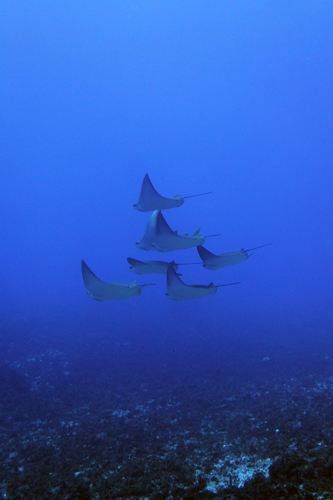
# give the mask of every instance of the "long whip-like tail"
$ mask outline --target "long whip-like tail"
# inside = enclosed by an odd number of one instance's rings
[[[203,193],[187,196],[181,197],[184,199],[192,198],[194,197],[201,196],[205,195],[212,194],[212,192],[205,192],[207,193]]]
[[[201,265],[204,263],[202,262],[198,262],[194,263],[179,263],[175,264],[178,266],[183,265]]]
[[[268,244],[262,245],[257,247],[245,250],[245,252],[247,252],[257,249],[272,245],[274,243],[270,243]]]
[[[217,285],[213,285],[217,287],[229,286],[234,285],[241,284],[241,282],[235,282],[233,283],[225,284]]]

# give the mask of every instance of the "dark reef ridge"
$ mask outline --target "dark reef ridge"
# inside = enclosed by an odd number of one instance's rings
[[[61,339],[50,342],[48,336],[32,337],[18,347],[1,339],[4,346],[1,365],[0,461],[0,498],[15,499],[229,499],[288,499],[333,498],[333,436],[332,432],[333,388],[333,365],[329,356],[314,357],[310,372],[293,360],[278,369],[271,358],[262,355],[268,349],[256,346],[257,358],[249,361],[245,371],[236,366],[248,348],[236,355],[236,341],[226,349],[225,360],[220,371],[203,367],[197,356],[197,364],[185,366],[171,358],[181,354],[172,350],[162,363],[149,367],[146,360],[153,359],[151,352],[141,359],[148,346],[125,342],[121,343],[104,334],[97,339],[86,337],[80,351],[64,346]],[[197,355],[187,351],[183,359],[194,360]]]

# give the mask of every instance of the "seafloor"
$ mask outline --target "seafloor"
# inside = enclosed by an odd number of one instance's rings
[[[302,326],[292,341],[290,332],[284,336],[270,331],[232,335],[228,332],[219,337],[217,332],[196,338],[195,331],[179,340],[163,338],[151,340],[110,331],[80,334],[76,324],[71,328],[42,321],[25,323],[18,321],[3,326],[1,335],[0,390],[1,397],[0,412],[0,498],[15,499],[268,499],[333,499],[333,357],[328,328],[315,340],[311,333],[314,325],[302,336]]]

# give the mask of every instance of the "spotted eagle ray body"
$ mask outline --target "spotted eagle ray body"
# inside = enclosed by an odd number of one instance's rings
[[[203,193],[190,196],[183,197],[177,194],[173,197],[164,197],[159,194],[155,189],[149,178],[148,174],[146,174],[143,180],[140,194],[139,201],[133,205],[136,210],[143,212],[147,212],[157,210],[163,210],[180,207],[184,204],[184,199],[209,194],[212,192]]]
[[[104,301],[118,299],[125,299],[140,295],[142,293],[143,287],[148,285],[137,285],[135,281],[131,284],[117,283],[107,283],[99,279],[89,268],[86,263],[82,260],[81,264],[82,274],[85,286],[86,287],[88,296],[93,299],[99,301]]]
[[[166,296],[170,299],[177,301],[185,300],[190,299],[201,298],[206,296],[215,294],[217,292],[217,288],[212,282],[209,286],[201,285],[186,285],[179,277],[170,263],[168,267],[167,278],[167,291]]]
[[[167,223],[161,211],[154,211],[149,220],[144,234],[141,240],[137,241],[136,244],[137,248],[144,250],[155,250],[161,252],[166,252],[191,248],[201,245],[205,242],[206,237],[202,236],[199,229],[191,236],[186,233],[183,235],[178,235],[177,231],[173,231]]]
[[[127,260],[130,265],[130,269],[134,272],[140,275],[149,274],[167,274],[167,271],[169,263],[160,261],[140,261],[129,257]],[[174,261],[171,263],[176,272],[178,268],[178,264],[177,266]]]

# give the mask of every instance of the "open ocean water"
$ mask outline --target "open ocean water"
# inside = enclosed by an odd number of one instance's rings
[[[0,498],[41,500],[278,499],[333,499],[333,269],[332,260],[333,234],[333,56],[333,6],[332,2],[214,1],[79,1],[3,0],[0,6],[1,210],[0,423]],[[183,206],[162,211],[168,225],[180,234],[216,235],[202,245],[216,255],[264,246],[243,262],[216,270],[205,269],[195,247],[167,252],[137,248],[152,213],[134,210],[146,172],[158,193],[166,197],[213,193],[184,200]],[[240,284],[218,288],[215,294],[197,299],[172,301],[165,274],[136,275],[130,270],[127,258],[193,264],[177,268],[185,285]],[[87,294],[80,267],[82,258],[97,277],[106,282],[145,285],[140,295],[123,300],[97,301]]]

